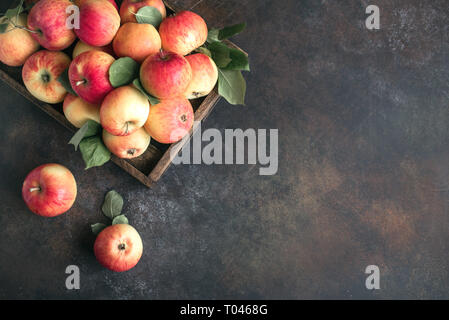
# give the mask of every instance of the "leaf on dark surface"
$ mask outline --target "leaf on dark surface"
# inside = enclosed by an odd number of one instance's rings
[[[218,90],[220,95],[226,99],[230,104],[237,105],[245,105],[246,86],[246,82],[242,75],[241,71],[233,70],[225,70],[219,69]]]
[[[83,139],[79,145],[80,150],[84,161],[86,165],[86,170],[94,167],[101,166],[106,163],[111,159],[111,153],[104,144],[100,136],[94,136],[87,138]]]
[[[104,202],[102,206],[102,211],[106,217],[110,218],[112,220],[116,217],[121,215],[122,210],[124,201],[121,195],[115,191],[111,190],[106,194]]]

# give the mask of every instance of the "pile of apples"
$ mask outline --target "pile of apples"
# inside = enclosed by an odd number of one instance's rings
[[[194,121],[194,113],[190,100],[208,95],[216,85],[218,78],[218,70],[214,61],[208,55],[194,51],[207,42],[208,28],[204,20],[196,14],[187,10],[168,17],[163,0],[124,0],[119,8],[114,0],[30,0],[35,3],[27,15],[23,13],[11,19],[7,32],[0,34],[0,61],[10,66],[23,66],[22,73],[23,82],[30,93],[39,100],[52,104],[63,103],[63,111],[68,121],[79,129],[91,120],[101,123],[103,143],[112,153],[121,158],[134,158],[143,154],[150,144],[151,138],[163,144],[175,143],[189,133]],[[135,81],[127,81],[119,85],[110,82],[110,68],[121,59],[127,59],[139,67]],[[72,12],[67,8],[76,4],[79,9],[79,26],[72,29],[67,26]],[[140,10],[145,7],[149,8],[147,13],[157,21],[155,25],[142,22]],[[65,72],[68,74],[69,88],[58,81]],[[124,63],[115,65],[117,69],[124,74],[132,72],[124,67]],[[78,40],[71,57],[63,51],[72,46]],[[160,24],[157,17],[162,17]]]

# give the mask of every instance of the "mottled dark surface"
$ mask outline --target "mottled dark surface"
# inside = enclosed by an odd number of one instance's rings
[[[247,107],[233,107],[222,100],[202,128],[279,129],[279,173],[271,177],[260,177],[256,166],[172,166],[154,190],[149,190],[113,164],[85,172],[81,157],[67,143],[71,136],[61,125],[0,83],[1,107],[1,192],[0,298],[47,299],[110,298],[114,299],[303,298],[449,298],[449,4],[444,0],[410,0],[378,1],[381,9],[381,31],[368,31],[365,27],[365,7],[377,1],[283,0],[196,1],[174,1],[203,15],[210,25],[221,26],[246,20],[249,30],[234,39],[251,56],[252,72],[246,76],[248,81]],[[126,200],[124,212],[143,237],[144,254],[139,264],[130,272],[116,275],[104,269],[96,262],[92,249],[94,238],[89,229],[91,223],[106,221],[99,210],[105,194],[110,188],[119,191]],[[49,220],[31,214],[21,199],[21,185],[26,174],[35,167],[46,162],[59,162],[72,170],[78,182],[79,194],[75,206],[65,215]],[[81,291],[68,291],[65,287],[65,267],[74,263],[81,268]],[[381,291],[365,290],[365,266],[378,265],[381,271]]]

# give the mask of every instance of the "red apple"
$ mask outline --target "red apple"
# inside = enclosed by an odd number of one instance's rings
[[[114,54],[111,44],[103,47],[96,47],[86,44],[80,40],[81,41],[78,41],[74,49],[73,48],[72,58],[74,59],[79,55],[84,52],[90,51],[93,50],[97,50],[105,52],[113,56]]]
[[[140,63],[142,63],[147,57],[160,51],[161,47],[161,39],[155,27],[150,24],[142,24],[130,22],[121,26],[116,36],[113,41],[113,46],[115,54],[119,57],[130,57]]]
[[[73,5],[69,0],[41,0],[34,5],[28,16],[28,28],[34,32],[31,35],[45,48],[49,50],[58,51],[62,50],[70,46],[76,38],[74,31],[66,27],[66,21],[70,14],[66,12],[66,7]]]
[[[84,3],[85,2],[89,0],[73,0],[74,4],[78,6],[79,7],[81,7]],[[119,9],[117,3],[116,4],[115,0],[106,0],[108,1],[115,7],[118,12]]]
[[[128,22],[137,22],[135,15],[139,9],[145,6],[150,6],[154,7],[159,10],[159,11],[164,19],[166,16],[166,9],[164,4],[162,0],[124,0],[121,5],[120,10],[121,23],[124,24]]]
[[[192,70],[187,60],[182,56],[175,53],[161,51],[159,53],[149,56],[142,65],[140,71],[140,79],[143,86],[147,92],[156,97],[162,99],[169,99],[184,95],[184,94],[192,79]]]
[[[104,98],[113,88],[109,80],[109,68],[115,60],[111,55],[101,51],[94,50],[85,52],[76,57],[72,62],[69,69],[69,78],[73,89],[81,98],[90,103],[95,104],[101,104]]]
[[[85,43],[89,45],[101,47],[110,44],[114,38],[120,26],[120,17],[114,6],[106,0],[87,0],[80,6],[80,28],[75,30],[77,36]]]
[[[35,214],[46,217],[55,217],[68,211],[72,206],[76,198],[77,192],[77,187],[75,179],[72,173],[64,166],[57,164],[46,164],[38,167],[29,173],[23,184],[22,191],[23,198],[29,209]]]
[[[208,29],[204,20],[198,15],[189,11],[182,11],[163,20],[159,28],[159,32],[162,40],[162,48],[167,51],[176,53],[184,56],[201,46],[206,42],[208,35]]]
[[[194,114],[192,106],[188,100],[184,98],[175,98],[177,99],[163,100],[158,104],[151,107],[148,119],[144,127],[148,134],[154,139],[160,143],[167,144],[178,142],[181,139],[188,134],[193,125],[194,119]]]
[[[150,107],[148,99],[138,90],[131,86],[122,86],[111,91],[105,98],[101,105],[100,114],[101,123],[104,129],[110,133],[117,136],[126,136],[132,134],[144,125],[148,117]]]
[[[131,226],[127,224],[115,224],[102,230],[97,237],[94,244],[94,252],[97,259],[101,265],[110,270],[117,272],[122,272],[132,269],[138,262],[142,256],[143,246],[141,238],[137,231]]]
[[[79,97],[73,95],[69,93],[65,97],[63,105],[63,112],[68,121],[77,128],[81,128],[88,120],[92,120],[100,123],[100,105],[91,104],[85,101]]]
[[[112,135],[105,130],[103,130],[103,141],[107,148],[115,155],[120,158],[125,159],[130,159],[138,157],[144,153],[148,148],[150,144],[151,138],[144,128],[140,128],[130,135],[126,136],[116,136]]]
[[[65,70],[69,67],[71,60],[65,53],[45,50],[41,50],[29,57],[25,63],[22,70],[22,78],[25,85],[28,90],[33,96],[42,101],[48,103],[55,104],[63,101],[67,91],[58,80],[57,80],[64,70]]]
[[[0,34],[0,61],[5,64],[11,66],[21,66],[25,63],[26,59],[39,49],[39,44],[31,35],[28,31],[14,27],[12,23],[10,22],[5,33]],[[27,27],[27,18],[26,14],[22,14],[17,17],[15,17],[11,20],[17,25]],[[5,22],[5,18],[0,18],[0,24]]]
[[[206,96],[213,90],[217,82],[218,78],[218,70],[216,65],[214,61],[208,56],[199,52],[198,54],[193,54],[186,57],[192,69],[193,76],[189,86],[186,91],[185,95],[187,99],[193,99]]]

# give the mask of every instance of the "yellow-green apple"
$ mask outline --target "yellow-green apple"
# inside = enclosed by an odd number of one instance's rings
[[[26,61],[22,69],[22,78],[26,87],[31,94],[38,99],[44,102],[54,104],[62,102],[67,92],[60,82],[57,80],[62,73],[68,68],[71,62],[70,58],[65,53],[45,50],[41,50],[30,56]]]
[[[140,128],[130,135],[126,136],[116,136],[112,135],[105,130],[103,130],[103,141],[107,148],[115,155],[120,158],[125,159],[130,159],[138,157],[144,153],[148,148],[150,144],[151,139],[150,135],[146,132],[144,128]]]
[[[73,60],[75,58],[82,53],[93,50],[97,50],[105,52],[111,55],[111,56],[115,54],[114,53],[111,45],[109,45],[102,47],[96,47],[86,44],[80,40],[79,40],[73,50],[72,56]]]
[[[186,57],[192,69],[192,79],[186,91],[185,95],[187,99],[193,99],[205,96],[209,94],[214,88],[217,82],[218,78],[218,71],[217,67],[215,63],[210,57],[206,55],[201,53],[196,53],[198,54],[193,54]]]
[[[67,13],[66,8],[73,5],[69,0],[41,0],[34,5],[28,16],[28,28],[32,31],[31,35],[40,43],[40,45],[49,50],[58,51],[62,50],[70,46],[75,41],[76,37],[74,30],[67,27],[66,22],[71,12]]]
[[[192,70],[187,60],[182,56],[178,54],[170,52],[162,51],[150,56],[145,60],[141,66],[140,73],[140,78],[142,85],[149,94],[161,99],[169,99],[184,95],[184,94],[192,79]]]
[[[94,253],[99,263],[107,269],[117,272],[122,272],[130,270],[138,263],[142,255],[143,247],[142,241],[140,236],[136,229],[127,224],[115,224],[102,230],[97,237],[94,244]]]
[[[0,35],[0,61],[5,64],[14,67],[21,66],[25,63],[26,59],[39,49],[39,43],[33,38],[29,32],[19,28],[15,28],[13,24],[9,22],[6,32]],[[26,14],[22,14],[17,17],[12,18],[13,23],[19,26],[26,27],[27,25],[27,18]],[[5,17],[0,19],[0,23],[5,23]]]
[[[162,48],[167,51],[177,53],[184,56],[201,46],[206,42],[208,35],[208,30],[205,20],[198,15],[189,11],[182,11],[163,20],[159,28],[159,32],[162,40]]]
[[[115,36],[120,26],[120,17],[114,6],[106,0],[87,0],[80,6],[80,24],[79,29],[75,29],[76,35],[85,43],[92,46],[97,46],[101,47],[110,44]]]
[[[126,136],[132,134],[144,125],[148,117],[150,107],[148,99],[137,89],[131,86],[122,86],[111,91],[104,99],[101,105],[100,114],[100,119],[102,127],[111,134],[117,136]]]
[[[79,97],[92,104],[101,104],[104,98],[113,88],[109,80],[109,68],[115,60],[111,55],[101,51],[94,50],[85,52],[77,56],[70,65],[69,72],[69,79],[72,87]]]
[[[166,16],[166,9],[164,4],[162,0],[124,0],[120,8],[120,15],[122,24],[129,22],[137,22],[135,15],[139,9],[145,6],[150,6],[155,7],[161,13],[163,20]]]
[[[22,191],[23,198],[29,209],[35,214],[46,217],[54,217],[66,212],[71,208],[75,201],[77,193],[77,187],[75,179],[70,170],[63,166],[58,164],[45,164],[36,168],[28,174],[23,184]]]
[[[193,109],[191,103],[186,98],[175,98],[177,99],[163,100],[158,104],[151,107],[148,119],[144,127],[147,132],[152,138],[160,143],[167,144],[178,142],[181,139],[188,134],[193,125],[194,119]]]
[[[78,6],[79,7],[81,7],[84,2],[89,1],[87,0],[73,0],[74,4]],[[119,9],[117,3],[116,4],[115,0],[106,0],[108,1],[115,7],[118,12]]]
[[[161,40],[159,34],[154,26],[150,24],[142,24],[130,22],[121,26],[116,36],[113,41],[113,47],[115,54],[119,57],[130,57],[140,63],[142,63],[147,57],[160,51],[161,47]]]
[[[69,93],[65,97],[63,105],[63,112],[67,120],[73,125],[78,128],[81,128],[88,120],[92,120],[100,123],[100,107],[101,106],[89,103],[78,97]]]

